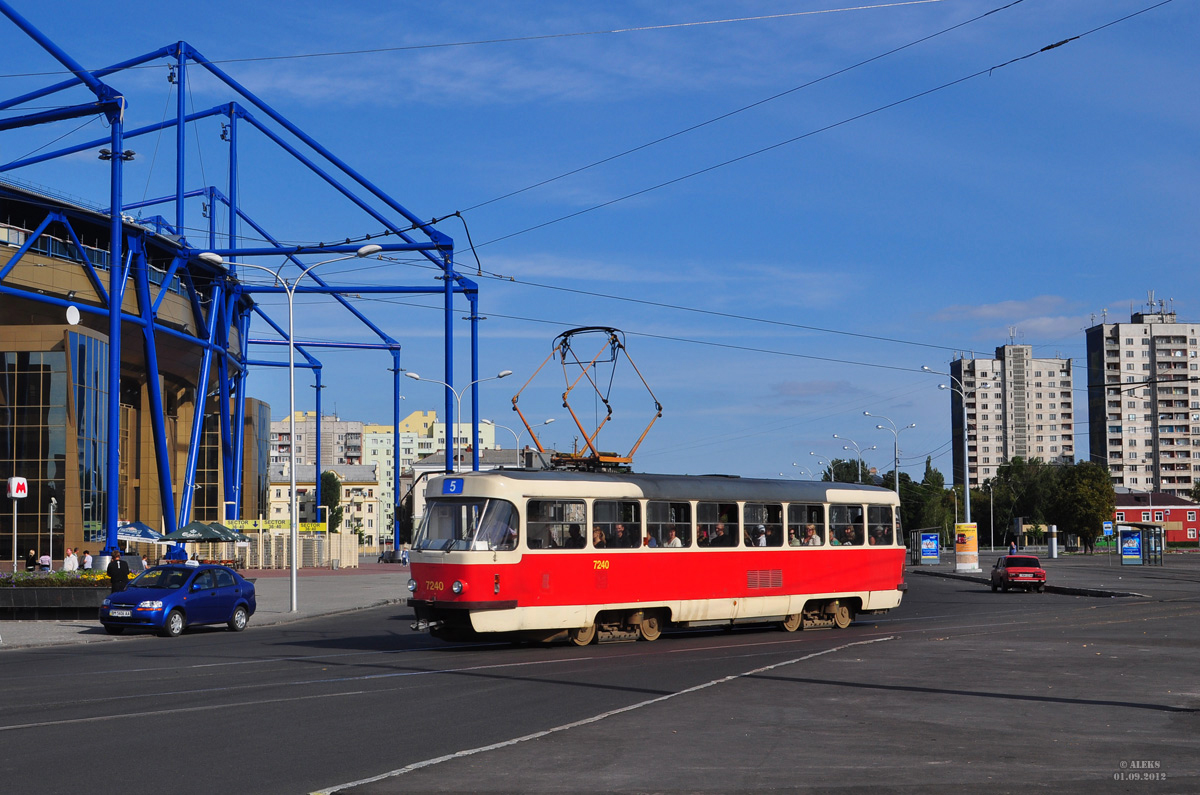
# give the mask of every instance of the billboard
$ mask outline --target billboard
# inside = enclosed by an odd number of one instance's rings
[[[978,571],[978,532],[976,523],[957,523],[955,527],[955,571]]]
[[[939,563],[940,546],[939,541],[939,533],[920,533],[921,555],[921,564],[926,565],[935,565]]]

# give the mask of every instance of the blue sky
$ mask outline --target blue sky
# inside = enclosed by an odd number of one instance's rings
[[[959,349],[988,355],[1012,333],[1040,356],[1075,356],[1078,415],[1086,407],[1083,330],[1102,314],[1124,322],[1153,289],[1187,321],[1200,318],[1197,301],[1200,13],[1194,0],[1178,0],[1054,49],[857,120],[850,119],[1082,34],[1151,5],[1151,1],[1026,0],[940,36],[680,136],[500,201],[477,205],[779,94],[1006,5],[1002,1],[949,0],[837,11],[858,4],[827,2],[420,3],[215,2],[163,6],[46,1],[17,9],[85,65],[99,67],[184,39],[214,61],[405,47],[417,49],[312,58],[228,61],[221,67],[424,219],[463,211],[481,263],[481,374],[513,369],[514,377],[482,385],[482,416],[517,428],[509,399],[547,356],[554,336],[572,326],[616,326],[665,410],[634,462],[643,471],[794,476],[821,457],[846,456],[834,433],[880,448],[865,457],[881,469],[891,468],[891,440],[863,411],[918,425],[902,435],[902,465],[918,479],[927,455],[949,473],[949,397],[920,366],[944,369]],[[381,228],[245,127],[239,181],[245,209],[282,240],[340,240]],[[351,420],[391,421],[391,361],[384,353],[325,353],[325,408]],[[441,314],[430,299],[356,302],[404,345],[403,367],[442,379]],[[17,178],[106,203],[106,171],[91,153],[10,173]],[[601,436],[601,448],[626,453],[652,416],[652,404],[630,370],[620,370],[613,390],[614,417]],[[171,191],[174,139],[138,138],[127,176],[126,201]],[[6,23],[0,97],[41,86],[58,65]],[[164,63],[108,79],[129,96],[132,125],[159,122],[174,102]],[[542,440],[568,449],[577,434],[560,404],[563,374],[546,368],[520,400],[532,421],[555,417]],[[326,299],[303,298],[298,337],[369,342],[369,333]],[[0,136],[4,163],[61,136],[60,146],[105,135],[103,124],[74,121]],[[434,274],[398,257],[394,262],[328,266],[327,280],[432,285]],[[228,183],[218,122],[197,125],[188,186]],[[682,181],[523,234],[511,235],[842,122],[846,123]],[[286,371],[255,371],[250,390],[286,415]],[[440,389],[404,379],[404,411],[442,407]],[[195,69],[191,101],[198,110],[235,98]],[[452,218],[439,226],[455,238],[461,269],[477,272],[461,223]],[[632,29],[653,29],[447,47],[428,45]],[[681,23],[769,16],[777,18],[685,26]],[[1086,424],[1078,424],[1077,451],[1087,456]],[[268,297],[273,317],[286,322],[286,306]],[[576,408],[589,420],[596,406],[582,397]],[[300,408],[311,407],[311,390],[300,387]],[[462,355],[456,381],[466,382],[468,360]],[[207,223],[189,205],[188,226]]]

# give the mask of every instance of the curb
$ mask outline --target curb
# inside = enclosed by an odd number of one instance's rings
[[[0,651],[36,648],[45,648],[70,645],[77,645],[104,642],[119,642],[130,638],[150,636],[147,632],[118,636],[103,635],[87,636],[77,636],[46,642],[23,642],[11,643],[3,640],[3,628],[0,624]],[[279,619],[266,622],[254,622],[254,626],[265,627],[286,625],[315,618],[342,615],[393,604],[405,604],[407,597],[402,598],[387,599],[370,604],[331,611],[292,616],[286,613]]]
[[[1148,595],[1134,592],[1113,591],[1098,589],[1051,585],[1047,584],[1044,591],[1060,594],[1102,598],[1122,598],[1126,597],[1141,598],[1149,598]],[[991,585],[990,579],[968,575],[911,569],[907,573],[973,582],[989,586]]]

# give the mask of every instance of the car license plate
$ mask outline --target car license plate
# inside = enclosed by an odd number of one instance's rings
[[[1035,575],[1024,573],[1022,573],[1017,575],[1018,578],[1031,578]]]
[[[110,616],[116,618],[127,618],[131,616],[131,611],[128,609],[111,609],[109,612]]]

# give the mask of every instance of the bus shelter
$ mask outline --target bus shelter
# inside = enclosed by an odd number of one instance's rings
[[[1118,522],[1116,528],[1121,565],[1163,565],[1162,559],[1164,536],[1162,524],[1149,522]]]

